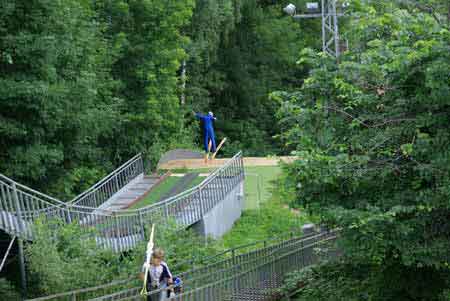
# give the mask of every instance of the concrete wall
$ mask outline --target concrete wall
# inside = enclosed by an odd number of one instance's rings
[[[201,234],[205,236],[210,236],[214,238],[219,238],[222,236],[233,227],[234,222],[240,218],[244,205],[244,181],[228,194],[227,197],[221,202],[217,204],[214,208],[204,215],[202,220],[193,225],[193,228]]]

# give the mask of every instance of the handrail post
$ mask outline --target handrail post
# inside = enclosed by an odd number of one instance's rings
[[[145,167],[144,160],[142,156],[142,154],[140,154],[140,163],[142,170],[143,175],[145,176]]]
[[[17,230],[15,231],[19,233],[19,235],[23,233],[25,229],[24,228],[21,211],[18,195],[17,190],[16,183],[13,182],[12,184],[13,194],[13,202],[15,206],[16,211],[17,225],[19,229],[15,229]]]
[[[142,215],[142,211],[140,210],[138,211],[139,223],[141,228],[142,234],[142,239],[145,240],[145,228]]]
[[[166,203],[164,203],[164,213],[167,220],[169,217],[168,204]]]
[[[203,219],[204,214],[204,210],[205,211],[203,207],[204,205],[203,195],[202,191],[202,187],[200,186],[198,191],[199,193],[199,199],[200,205],[199,203],[200,209],[200,215]]]
[[[115,177],[116,191],[117,193],[120,189],[118,181],[118,174],[117,173],[113,176]]]
[[[114,241],[117,243],[115,245],[117,249],[116,251],[119,251],[121,246],[120,233],[118,217],[116,213],[117,212],[112,212],[112,216],[114,220],[115,229],[116,237]],[[112,238],[114,239],[114,235]]]
[[[71,214],[72,210],[72,205],[70,202],[69,205],[68,203],[66,207],[67,209],[67,218],[68,218],[67,220],[70,225],[72,222]]]

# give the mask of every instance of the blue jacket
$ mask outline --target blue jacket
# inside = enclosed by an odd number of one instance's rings
[[[216,118],[212,116],[208,115],[203,115],[199,113],[196,113],[195,116],[202,121],[203,121],[203,126],[204,130],[208,131],[209,130],[213,130],[213,121],[217,119]]]

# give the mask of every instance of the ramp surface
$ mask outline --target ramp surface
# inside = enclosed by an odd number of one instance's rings
[[[139,176],[124,187],[116,193],[109,199],[105,203],[100,206],[100,209],[105,210],[117,210],[129,208],[131,206],[146,195],[158,181],[160,177],[150,176]]]

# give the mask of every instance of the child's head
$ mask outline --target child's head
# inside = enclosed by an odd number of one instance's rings
[[[152,255],[151,263],[154,265],[159,266],[163,260],[164,258],[164,251],[160,248],[155,248]]]

